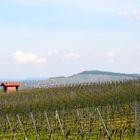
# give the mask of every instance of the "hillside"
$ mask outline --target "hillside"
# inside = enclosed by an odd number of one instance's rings
[[[93,71],[84,71],[80,73],[72,75],[73,76],[63,77],[64,76],[60,77],[53,77],[46,80],[27,80],[23,82],[22,81],[22,85],[21,88],[30,87],[45,87],[57,85],[67,85],[71,84],[86,83],[91,83],[106,82],[117,81],[121,81],[135,79],[139,79],[140,77],[140,75],[138,74],[134,74],[118,73],[102,71],[99,71],[95,70]]]
[[[119,73],[112,72],[102,71],[95,70],[93,71],[84,71],[78,74],[79,75],[102,75],[115,76],[125,76],[132,77],[136,77],[140,76],[139,74],[133,74]]]

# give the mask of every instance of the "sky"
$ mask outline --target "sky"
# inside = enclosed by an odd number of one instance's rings
[[[44,78],[58,76],[67,76],[87,70],[98,70],[118,72],[129,73],[140,73],[140,38],[140,0],[65,0],[0,0],[0,79],[19,79],[40,78]]]

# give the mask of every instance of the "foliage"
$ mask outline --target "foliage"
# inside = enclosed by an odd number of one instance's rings
[[[20,113],[37,111],[41,111],[45,110],[49,111],[58,110],[63,110],[61,109],[70,110],[76,108],[94,107],[110,105],[118,105],[132,103],[140,100],[140,80],[135,80],[137,81],[114,82],[110,83],[100,83],[96,84],[94,83],[82,84],[67,86],[44,88],[30,89],[21,91],[14,93],[8,93],[0,96],[0,112],[1,114],[12,113],[16,113],[16,112]]]

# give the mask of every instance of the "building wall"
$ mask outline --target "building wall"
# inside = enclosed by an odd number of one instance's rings
[[[16,91],[16,87],[7,87],[7,90],[5,91],[10,92]]]

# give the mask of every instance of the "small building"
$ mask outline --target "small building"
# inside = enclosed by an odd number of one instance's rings
[[[3,82],[3,84],[2,82],[0,86],[4,86],[3,87],[4,92],[13,92],[18,91],[19,86],[20,86],[19,82]]]

